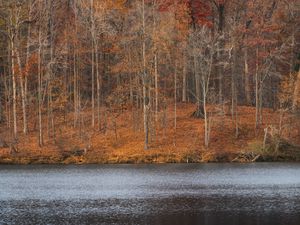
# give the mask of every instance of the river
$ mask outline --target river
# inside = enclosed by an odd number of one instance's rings
[[[300,164],[292,163],[256,163],[254,164],[178,164],[156,165],[72,165],[68,166],[52,165],[31,165],[27,166],[5,165],[0,165],[0,224],[72,224],[137,225],[141,224],[152,225],[232,225],[261,225],[300,225]]]

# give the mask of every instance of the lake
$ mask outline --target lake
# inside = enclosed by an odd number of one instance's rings
[[[32,165],[26,166],[0,165],[0,224],[95,224],[124,225],[128,224],[165,225],[224,225],[228,224],[257,225],[300,225],[300,164],[292,163],[259,163],[255,164],[179,164],[157,165],[74,165],[70,166],[48,165]]]

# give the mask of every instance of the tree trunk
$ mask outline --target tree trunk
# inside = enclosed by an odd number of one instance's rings
[[[38,115],[39,133],[39,146],[42,147],[43,145],[43,138],[42,121],[42,68],[41,70],[42,62],[42,58],[41,60],[42,55],[42,51],[41,28],[39,28],[39,35],[38,40],[39,38],[38,58]]]
[[[23,118],[23,133],[26,134],[27,134],[27,118],[26,107],[25,92],[24,83],[23,74],[21,72],[22,68],[20,56],[19,52],[16,50],[18,64],[19,70],[19,76],[21,91],[22,108]]]
[[[218,77],[219,85],[219,91],[218,95],[219,99],[219,104],[222,105],[223,105],[223,78],[222,69],[221,70],[220,65],[218,65],[217,68]],[[221,56],[221,54],[218,50],[217,55],[217,59],[220,60]],[[222,107],[222,112],[223,110],[223,106]]]
[[[157,123],[158,120],[158,103],[159,105],[158,96],[158,64],[157,66],[158,62],[157,62],[158,60],[157,53],[155,53],[154,60],[154,62],[155,66],[154,64],[155,69],[154,67],[155,73],[155,119]]]
[[[257,129],[259,126],[259,73],[258,68],[259,70],[258,65],[259,67],[258,60],[258,46],[256,49],[256,63],[255,80],[255,98],[256,106],[255,123],[255,128]]]
[[[182,101],[185,102],[187,101],[187,76],[186,71],[187,73],[186,69],[187,71],[186,64],[186,58],[184,58],[183,72],[182,87]]]
[[[204,126],[205,124],[204,129],[205,134],[204,141],[205,147],[208,147],[209,143],[209,136],[208,131],[209,133],[208,122],[208,117],[207,113],[206,100],[206,90],[207,89],[203,88],[203,104],[204,120]]]
[[[173,143],[174,141],[174,146],[176,146],[176,138],[177,122],[177,62],[175,62],[174,80],[174,139]]]
[[[201,115],[203,110],[202,109],[200,99],[201,99],[200,80],[200,75],[198,69],[196,53],[194,52],[193,58],[194,60],[194,70],[195,82],[196,98],[197,108],[195,113],[195,117],[202,117],[202,115]]]
[[[2,123],[3,119],[3,112],[2,103],[2,99],[0,96],[0,125]],[[1,92],[3,93],[0,93],[0,94],[5,96],[5,93]]]
[[[263,83],[263,82],[264,81],[260,80],[259,95],[259,124],[261,125],[263,121],[263,86],[264,88]]]
[[[159,99],[158,80],[159,79],[158,74],[158,47],[156,43],[154,43],[154,73],[155,91],[155,127],[158,121],[158,111]],[[157,29],[156,24],[156,4],[157,3],[156,0],[153,0],[152,4],[153,6],[152,10],[153,18],[153,34],[155,34]]]
[[[8,69],[7,74],[10,76],[6,77],[5,78],[5,85],[6,103],[6,114],[7,128],[9,129],[9,133],[11,136],[11,85],[12,87],[11,83],[12,71],[11,72],[12,67],[11,66],[9,66]],[[7,61],[8,59],[9,64],[10,65],[11,65],[11,61],[12,57],[11,56],[12,52],[10,48],[12,47],[9,44],[9,49],[8,56]]]
[[[132,107],[132,110],[134,110],[134,96],[133,91],[134,93],[133,86],[134,86],[133,83],[133,77],[131,72],[129,75],[130,82],[129,83],[130,85],[129,90],[130,88],[129,92],[130,98],[130,103]],[[132,61],[131,56],[130,50],[127,49],[128,53],[128,57],[130,62]],[[103,64],[104,62],[104,52],[103,54]],[[103,72],[103,76],[105,74],[104,70]],[[104,63],[103,66],[104,68]],[[132,65],[131,63],[130,65]]]
[[[238,123],[238,113],[237,106],[238,108],[237,87],[236,88],[237,83],[236,79],[237,73],[237,50],[235,45],[234,44],[233,51],[233,55],[232,72],[232,118],[234,119],[235,123],[235,137],[237,138],[239,134]],[[235,39],[234,42],[235,44]]]
[[[294,112],[298,109],[300,100],[300,71],[299,69],[296,81],[294,90],[293,95],[293,102],[292,109]]]
[[[76,67],[77,63],[75,48],[76,48],[74,45],[73,60],[73,93],[74,109],[74,121],[73,125],[75,129],[77,126],[79,117],[78,112],[78,103],[77,98],[78,100],[77,93],[77,79],[78,81],[77,74],[77,69]]]
[[[95,125],[95,93],[94,89],[95,85],[95,73],[94,69],[95,53],[95,31],[94,14],[93,9],[94,5],[94,1],[92,0],[90,1],[91,7],[91,13],[90,17],[91,21],[91,26],[92,44],[92,88],[91,86],[92,94],[92,126],[94,129]]]
[[[54,125],[53,106],[52,86],[53,73],[54,57],[54,30],[53,11],[53,1],[50,1],[49,7],[50,15],[49,19],[50,33],[49,45],[50,47],[50,63],[48,67],[49,78],[48,91],[49,98],[48,99],[49,103],[48,104],[48,115],[49,125],[48,125],[51,129],[51,135],[55,143],[55,129]]]
[[[25,66],[28,67],[29,67],[30,52],[31,36],[31,25],[29,22],[28,26],[27,37],[26,51]],[[25,71],[24,88],[25,93],[24,98],[25,96],[25,101],[26,107],[28,102],[27,96],[28,98],[28,81],[29,71],[27,68]],[[29,0],[30,9],[29,10],[29,20],[31,20],[32,8],[32,0]]]
[[[99,63],[98,42],[99,41],[95,40],[95,48],[96,70],[96,77],[97,93],[97,127],[99,131],[101,128],[101,124],[100,109],[100,105],[101,95],[100,97],[101,80],[99,72]]]
[[[143,75],[143,100],[144,120],[144,149],[146,150],[148,149],[149,139],[149,107],[150,101],[148,94],[148,86],[149,81],[148,76],[146,70],[146,49],[145,30],[145,0],[142,0],[142,47]]]
[[[19,69],[19,75],[18,73],[20,83],[21,91],[22,110],[23,116],[23,133],[26,134],[27,134],[27,122],[26,105],[25,94],[24,81],[22,72],[22,68],[20,54],[18,50],[16,48],[14,51],[16,55],[18,67]]]
[[[244,66],[245,72],[244,70],[245,81],[244,79],[245,83],[245,91],[246,101],[247,105],[252,105],[251,96],[249,73],[248,58],[248,51],[247,47],[245,47],[244,58]]]
[[[219,21],[218,29],[219,35],[223,36],[224,35],[225,19],[225,6],[223,3],[219,3],[218,7]],[[218,66],[217,69],[219,80],[219,104],[224,106],[223,97],[223,77],[224,69],[220,66]],[[219,51],[217,51],[217,60],[221,61],[222,59],[225,42],[222,37],[222,39],[219,42]],[[222,109],[223,111],[223,106]]]
[[[12,91],[13,109],[13,130],[14,138],[17,139],[17,117],[16,100],[17,102],[16,95],[16,82],[15,65],[15,58],[14,44],[12,39],[11,43],[11,47],[12,55],[11,53],[12,59],[11,57],[11,62],[12,70],[11,68],[12,78]]]

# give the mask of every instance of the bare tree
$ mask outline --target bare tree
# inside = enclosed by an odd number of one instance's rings
[[[208,103],[208,97],[210,93],[210,86],[212,74],[213,60],[214,55],[218,52],[218,42],[216,38],[210,33],[207,27],[203,26],[203,27],[196,29],[193,34],[192,39],[193,45],[192,43],[193,48],[195,64],[195,68],[196,76],[199,77],[199,85],[198,89],[201,89],[201,100],[199,99],[203,105],[204,123],[204,143],[207,148],[209,144],[210,135],[210,131],[209,116],[207,107]]]

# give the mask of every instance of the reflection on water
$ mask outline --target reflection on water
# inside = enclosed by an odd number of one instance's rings
[[[225,164],[187,165],[180,164],[170,165],[100,165],[78,166],[0,166],[0,224],[120,224],[179,225],[202,224],[206,225],[239,224],[255,224],[272,225],[281,224],[300,225],[300,164],[263,163],[243,165],[239,164]]]

